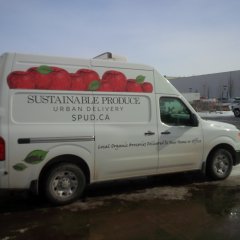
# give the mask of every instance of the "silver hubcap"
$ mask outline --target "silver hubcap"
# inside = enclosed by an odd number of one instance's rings
[[[215,170],[216,174],[221,175],[225,175],[227,172],[229,168],[229,163],[228,159],[226,155],[220,153],[220,154],[216,156],[214,163],[214,172]]]
[[[60,171],[62,172],[58,172],[53,176],[52,180],[51,185],[52,192],[55,193],[53,194],[59,198],[66,198],[70,197],[76,192],[78,185],[78,181],[76,176],[73,172],[69,171]]]

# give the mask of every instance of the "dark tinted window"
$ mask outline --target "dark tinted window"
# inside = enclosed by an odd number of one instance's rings
[[[180,126],[182,125],[189,126],[192,124],[191,117],[191,113],[189,109],[187,107],[180,99],[171,97],[161,97],[160,100],[160,109],[161,121],[166,124],[176,126]]]

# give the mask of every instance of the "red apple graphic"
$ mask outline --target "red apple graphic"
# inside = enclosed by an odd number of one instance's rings
[[[36,84],[36,88],[39,89],[49,89],[49,87],[51,83],[51,72],[54,70],[51,67],[42,65],[44,66],[35,67],[31,67],[33,68],[28,69],[28,72],[30,72],[35,80]]]
[[[151,83],[149,82],[145,82],[142,84],[142,88],[143,92],[150,93],[152,93],[153,89],[153,87]]]
[[[60,68],[52,67],[53,70],[50,74],[51,82],[49,86],[49,89],[54,90],[69,90],[71,86],[71,78],[69,73],[65,70]]]
[[[147,93],[151,93],[153,91],[153,87],[151,83],[149,82],[144,82],[145,80],[145,76],[141,75],[140,75],[136,77],[136,82],[140,84],[141,87],[143,92]]]
[[[126,89],[127,80],[125,75],[122,73],[118,71],[113,70],[109,70],[104,73],[102,77],[102,82],[110,84],[112,91],[119,92],[124,92]]]
[[[22,71],[14,71],[8,75],[7,80],[8,84],[10,89],[34,89],[35,87],[35,82],[33,77],[31,73]]]
[[[127,92],[141,92],[143,91],[142,88],[141,84],[137,83],[135,79],[130,79],[127,81],[127,85],[126,88]]]
[[[70,74],[72,82],[71,80],[71,90],[78,91],[85,91],[87,90],[87,86],[85,82],[84,83],[84,78],[79,74],[75,73],[71,73],[73,74]]]
[[[86,90],[97,90],[95,89],[91,89],[91,83],[94,81],[100,81],[100,77],[99,77],[98,73],[93,70],[87,69],[81,69],[76,72],[76,74],[78,74],[82,79],[82,80],[86,87],[82,90],[88,91]]]
[[[113,91],[110,84],[106,82],[101,82],[101,84],[99,88],[96,90],[99,91],[112,92]]]

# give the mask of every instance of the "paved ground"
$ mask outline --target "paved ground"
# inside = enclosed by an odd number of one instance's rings
[[[0,192],[0,240],[23,239],[61,239],[114,240],[146,240],[151,239],[182,240],[199,239],[240,240],[240,167],[235,167],[231,175],[226,181],[212,182],[206,181],[200,174],[175,174],[93,185],[86,192],[84,199],[68,206],[55,208],[23,192],[8,193]],[[240,128],[240,120],[230,116],[217,119],[219,120],[232,123]]]

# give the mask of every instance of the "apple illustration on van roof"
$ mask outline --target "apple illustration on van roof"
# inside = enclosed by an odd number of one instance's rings
[[[144,82],[145,80],[145,76],[141,75],[140,75],[135,78],[137,79],[129,79],[127,83],[127,87],[126,88],[127,92],[140,92],[151,93],[153,91],[153,87],[151,83],[149,82]]]
[[[83,84],[84,85],[85,83],[85,87],[84,90],[86,91],[90,90],[91,91],[95,89],[91,89],[91,83],[95,81],[100,81],[100,77],[99,77],[98,73],[93,70],[87,69],[80,69],[75,73],[77,74],[82,78]],[[73,86],[74,82],[72,85]],[[79,80],[80,82],[80,79]]]
[[[69,90],[71,85],[71,79],[69,73],[65,70],[61,68],[57,67],[42,65],[43,66],[35,67],[28,69],[28,72],[32,73],[32,75],[35,80],[37,89],[41,89],[60,90]]]
[[[7,81],[10,89],[34,89],[35,87],[35,82],[33,76],[27,72],[21,71],[14,71],[10,73],[7,78]]]
[[[78,91],[86,91],[87,88],[82,76],[79,74],[75,73],[71,73],[70,75],[71,79],[71,90]]]
[[[143,92],[150,93],[154,92],[153,91],[153,87],[152,83],[148,82],[144,82],[142,85],[142,88]]]
[[[54,90],[69,90],[71,86],[71,79],[70,75],[66,70],[59,68],[53,68],[52,66],[53,71],[50,74],[51,82],[49,86],[49,89]]]
[[[96,90],[99,91],[112,92],[113,91],[111,85],[107,82],[101,82],[100,85],[100,87]]]
[[[31,73],[31,74],[33,78],[36,83],[36,89],[49,89],[49,87],[51,83],[50,73],[54,70],[49,66],[41,65],[43,66],[29,68],[27,71],[27,72]]]
[[[96,71],[89,69],[79,69],[74,73],[70,73],[64,69],[59,67],[42,65],[38,67],[32,67],[25,71],[14,71],[8,75],[7,79],[9,88],[30,89],[53,90],[61,90],[84,91],[119,92],[140,92],[151,93],[153,90],[153,85],[149,82],[145,82],[145,76],[139,75],[134,79],[127,79],[123,72],[112,70],[108,70],[102,75],[102,79],[100,79],[99,75]]]
[[[104,73],[102,77],[102,81],[103,83],[107,83],[111,86],[112,90],[112,91],[117,92],[122,92],[126,91],[127,79],[125,75],[121,72],[113,70],[109,70]]]
[[[126,88],[127,92],[143,92],[143,90],[141,84],[137,83],[135,79],[129,79],[127,82],[127,84]]]

